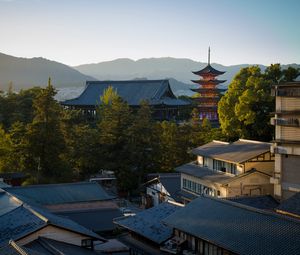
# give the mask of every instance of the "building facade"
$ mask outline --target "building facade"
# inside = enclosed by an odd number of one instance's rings
[[[274,86],[272,93],[276,99],[276,106],[275,117],[271,119],[271,123],[275,126],[275,139],[271,148],[273,153],[275,153],[275,171],[271,181],[274,185],[274,195],[278,198],[284,200],[290,197],[300,191],[300,112],[300,82],[291,82],[289,83]]]
[[[197,157],[195,161],[176,168],[176,171],[181,173],[181,189],[183,198],[188,201],[193,199],[189,194],[195,197],[202,195],[206,195],[222,197],[251,196],[260,195],[273,194],[273,184],[270,183],[270,178],[273,174],[274,170],[274,157],[270,152],[270,144],[268,143],[241,139],[233,143],[227,143],[218,141],[214,141],[199,147],[192,150],[192,153]]]

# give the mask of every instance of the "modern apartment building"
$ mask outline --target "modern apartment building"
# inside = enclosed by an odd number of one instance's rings
[[[284,200],[290,197],[300,191],[300,82],[291,82],[274,86],[272,93],[276,98],[276,106],[275,117],[271,119],[271,123],[275,126],[275,139],[273,145],[271,146],[271,150],[275,155],[275,168],[274,175],[271,179],[271,181],[274,185],[274,195],[278,198]]]

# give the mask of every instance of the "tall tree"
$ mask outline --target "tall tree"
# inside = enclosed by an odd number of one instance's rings
[[[66,163],[62,159],[62,155],[64,152],[65,146],[63,134],[61,128],[60,118],[61,114],[61,109],[59,103],[54,98],[56,92],[54,88],[51,84],[51,81],[49,77],[48,86],[44,89],[42,89],[40,93],[33,102],[34,112],[34,118],[32,123],[28,125],[28,128],[26,133],[28,146],[30,153],[27,158],[27,163],[37,183],[44,182],[42,183],[65,181],[68,177],[68,169]]]

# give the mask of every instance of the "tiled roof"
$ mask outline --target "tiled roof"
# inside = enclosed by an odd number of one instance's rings
[[[214,68],[213,68],[209,63],[206,67],[198,71],[194,72],[193,73],[197,75],[201,75],[205,74],[203,75],[210,74],[217,75],[221,75],[225,73],[224,71],[219,71]]]
[[[78,223],[83,226],[96,232],[109,231],[113,230],[116,226],[113,223],[113,219],[122,216],[122,215],[121,211],[117,208],[106,208],[108,209],[93,210],[77,212],[66,212],[58,213],[58,214],[68,218]]]
[[[6,244],[10,239],[15,240],[20,238],[26,235],[31,233],[48,225],[53,225],[62,228],[91,237],[98,239],[101,239],[101,237],[91,231],[71,220],[57,216],[51,213],[36,207],[33,207],[26,204],[19,204],[19,202],[16,202],[16,207],[8,211],[0,216],[0,247]],[[1,206],[5,207],[11,203],[14,199],[12,195],[6,194],[11,200],[5,204],[1,204]]]
[[[248,196],[242,197],[226,198],[226,199],[231,201],[249,206],[254,207],[259,209],[272,210],[278,206],[279,202],[276,200],[270,195],[265,195],[261,196]]]
[[[16,243],[8,242],[8,244],[4,246],[0,247],[0,254],[3,255],[21,255],[19,254],[26,255],[49,255],[31,249],[26,247],[17,245]],[[20,253],[21,252],[23,253]]]
[[[248,160],[256,157],[266,152],[270,151],[270,143],[239,139],[238,141],[229,144],[216,142],[212,142],[199,147],[192,150],[193,154],[207,157],[212,158],[219,160],[235,163],[242,163]]]
[[[159,244],[166,240],[172,236],[172,230],[170,227],[166,226],[161,221],[182,207],[177,204],[169,202],[165,202],[149,209],[143,211],[139,213],[134,216],[124,217],[115,219],[114,222],[118,225],[136,233],[158,244]]]
[[[177,211],[163,221],[170,226],[207,241],[232,252],[237,254],[266,255],[280,255],[285,254],[294,255],[299,254],[300,246],[300,221],[296,220],[273,213],[261,210],[229,201],[208,197],[199,197],[191,202],[183,208]]]
[[[138,106],[144,100],[148,101],[150,105],[159,105],[163,104],[168,105],[189,105],[190,103],[184,100],[177,99],[171,90],[168,80],[131,80],[127,81],[87,81],[85,90],[83,92],[79,97],[62,102],[63,105],[87,105],[92,106],[96,105],[100,103],[100,96],[102,96],[104,91],[111,85],[117,92],[120,97],[124,100],[131,106]]]
[[[15,187],[5,188],[6,191],[23,200],[31,201],[39,204],[46,205],[56,204],[71,203],[79,202],[96,201],[112,199],[113,197],[109,196],[103,188],[98,184],[94,182],[81,182],[77,183],[50,184],[38,185],[33,185],[29,186]]]
[[[216,171],[210,170],[210,169],[206,167],[202,167],[192,162],[187,164],[180,166],[175,169],[176,172],[178,172],[197,177],[210,182],[214,183],[218,183],[222,184],[224,182],[229,181],[234,178],[234,175],[227,173]]]
[[[299,192],[294,195],[281,203],[276,209],[282,212],[286,212],[293,215],[300,217],[300,192]]]
[[[90,249],[85,248],[71,244],[65,243],[66,242],[61,242],[51,239],[41,237],[37,239],[30,243],[26,244],[26,248],[30,248],[30,249],[41,253],[42,254],[48,255],[53,254],[74,255],[95,255],[97,254],[100,255],[104,253],[97,252]]]

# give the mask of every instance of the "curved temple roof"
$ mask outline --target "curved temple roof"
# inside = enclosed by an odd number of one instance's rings
[[[197,75],[201,75],[200,76],[209,74],[214,75],[221,75],[225,73],[226,72],[220,71],[219,71],[215,69],[214,69],[209,63],[206,67],[198,71],[194,72],[193,73]]]
[[[189,105],[190,103],[184,100],[178,99],[176,97],[171,90],[170,85],[168,80],[130,80],[126,81],[86,81],[86,87],[82,94],[78,97],[73,99],[62,102],[62,105],[71,106],[78,105],[94,106],[100,103],[100,97],[107,88],[111,86],[115,89],[120,97],[124,100],[131,106],[138,106],[143,100],[147,101],[151,105],[163,105],[161,104],[170,105]]]

